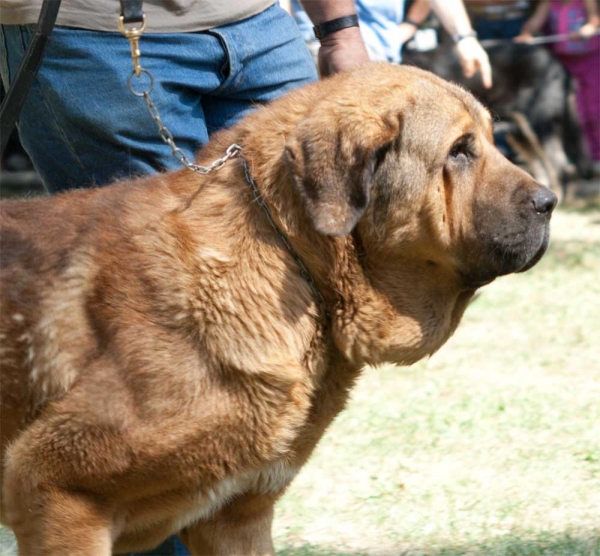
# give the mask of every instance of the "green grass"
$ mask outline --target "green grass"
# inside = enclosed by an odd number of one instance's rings
[[[554,217],[552,245],[548,254],[531,272],[502,278],[484,290],[470,306],[455,336],[433,358],[406,369],[389,366],[365,370],[347,410],[338,418],[277,508],[274,530],[276,545],[281,556],[356,556],[360,555],[451,556],[600,556],[600,209],[589,205],[578,209],[559,210]],[[0,556],[14,555],[12,540],[5,531],[0,536]]]
[[[355,391],[347,411],[338,417],[315,453],[278,506],[274,531],[279,554],[288,556],[387,555],[600,556],[600,210],[587,207],[557,211],[553,225],[553,241],[548,255],[530,272],[503,278],[486,288],[470,306],[455,336],[433,358],[406,369],[390,366],[366,370]]]
[[[589,539],[575,538],[566,533],[565,535],[552,538],[541,535],[537,538],[527,540],[510,536],[501,538],[475,547],[455,546],[436,547],[428,550],[396,550],[392,549],[361,551],[341,551],[326,547],[306,545],[302,547],[286,549],[278,553],[282,556],[369,556],[373,554],[405,556],[527,556],[595,556],[600,554],[600,539]]]
[[[16,547],[16,543],[14,538],[12,534],[6,529],[0,527],[0,556],[12,556],[17,554]]]

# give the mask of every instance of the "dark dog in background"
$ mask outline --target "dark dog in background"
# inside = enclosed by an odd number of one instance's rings
[[[465,86],[496,115],[495,130],[506,132],[507,140],[513,149],[524,161],[531,173],[540,181],[548,185],[558,193],[564,195],[570,182],[577,177],[589,177],[591,170],[591,160],[585,144],[574,101],[574,86],[565,68],[545,47],[508,43],[486,49],[493,69],[494,86],[488,90],[484,88],[478,75],[468,79],[463,76],[459,61],[449,40],[443,36],[441,45],[437,49],[426,52],[407,50],[403,53],[403,63],[429,70],[441,77]]]

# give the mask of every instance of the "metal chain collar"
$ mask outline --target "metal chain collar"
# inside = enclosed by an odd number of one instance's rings
[[[154,79],[151,73],[140,65],[141,53],[139,47],[139,40],[145,28],[145,16],[141,28],[132,27],[125,28],[122,15],[119,24],[119,30],[130,42],[132,59],[134,68],[127,81],[127,87],[133,95],[144,99],[148,112],[158,128],[158,135],[169,147],[174,158],[187,168],[192,171],[202,175],[206,175],[223,167],[230,158],[235,158],[242,152],[243,148],[235,143],[228,147],[224,156],[213,161],[209,166],[205,166],[192,163],[177,145],[171,132],[163,123],[158,110],[150,96],[154,86]],[[299,267],[301,276],[309,285],[323,315],[329,320],[330,315],[323,296],[319,289],[312,275],[292,245],[290,239],[276,224],[269,207],[257,186],[250,173],[247,161],[244,157],[240,157],[244,167],[246,181],[251,187],[254,199],[266,214],[269,223]],[[136,90],[133,85],[133,78],[141,80],[144,75],[149,81],[143,90]]]
[[[242,163],[244,167],[246,181],[250,184],[255,202],[262,208],[266,215],[269,223],[284,244],[286,248],[297,264],[300,270],[301,275],[309,285],[316,300],[323,314],[329,319],[330,314],[327,308],[325,300],[316,283],[312,275],[297,252],[294,248],[288,236],[275,222],[269,207],[256,184],[250,173],[247,161],[244,157],[241,157]]]

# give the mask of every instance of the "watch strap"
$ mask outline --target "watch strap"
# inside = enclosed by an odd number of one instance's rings
[[[314,33],[317,39],[320,40],[330,34],[345,28],[359,26],[358,16],[354,14],[316,24],[313,28]]]
[[[452,38],[454,44],[457,44],[464,39],[469,38],[477,38],[477,32],[474,30],[471,31],[464,34],[462,34],[453,35]]]

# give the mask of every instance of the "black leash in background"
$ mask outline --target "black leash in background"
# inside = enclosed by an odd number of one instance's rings
[[[515,44],[532,45],[550,44],[572,40],[587,40],[585,39],[576,39],[570,34],[559,34],[555,35],[547,35],[534,37],[526,41],[515,43],[514,39],[485,39],[480,41],[480,44],[484,47],[493,47],[511,43]],[[586,37],[588,39],[600,34],[600,30],[598,30],[590,37]]]
[[[20,113],[36,76],[44,55],[45,50],[51,36],[62,0],[44,0],[40,13],[35,34],[29,43],[14,79],[8,90],[0,108],[0,156],[3,154]]]

